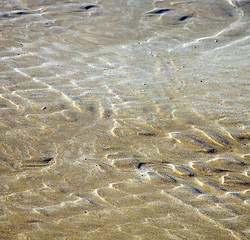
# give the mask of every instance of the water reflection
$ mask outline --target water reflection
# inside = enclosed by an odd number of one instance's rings
[[[0,212],[1,222],[1,237],[9,239],[43,238],[74,239],[129,239],[133,238],[152,239],[174,239],[178,238],[205,239],[217,238],[224,239],[247,239],[247,214],[249,175],[248,167],[249,155],[248,112],[249,106],[246,75],[247,53],[249,39],[246,26],[248,22],[247,6],[244,2],[214,1],[97,1],[93,3],[60,1],[22,1],[2,1],[0,19],[2,27],[0,96],[1,156],[0,162],[1,192]]]

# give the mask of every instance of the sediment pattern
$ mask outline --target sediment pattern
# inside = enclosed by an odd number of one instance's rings
[[[249,179],[249,108],[246,57],[244,53],[249,47],[246,27],[248,22],[248,6],[245,2],[215,1],[178,1],[122,1],[118,3],[111,1],[97,1],[93,4],[67,1],[2,1],[0,17],[1,26],[0,133],[0,239],[7,239],[248,239]],[[204,10],[204,5],[210,6],[210,11]]]

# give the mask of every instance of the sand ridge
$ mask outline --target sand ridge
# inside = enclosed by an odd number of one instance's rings
[[[80,1],[2,1],[0,17],[1,28],[0,127],[0,176],[1,180],[0,209],[0,238],[7,239],[242,239],[248,239],[249,179],[249,110],[247,52],[249,48],[249,37],[247,32],[248,16],[247,4],[242,1],[232,3],[228,1],[178,1],[96,1],[92,4]]]

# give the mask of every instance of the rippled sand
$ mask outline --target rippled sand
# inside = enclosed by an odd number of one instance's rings
[[[0,57],[0,129],[0,239],[214,239],[249,239],[249,119],[249,22],[250,4],[246,1],[232,1],[200,0],[182,1],[122,0],[118,1],[104,0],[89,1],[11,0],[1,0],[0,5],[1,40]]]

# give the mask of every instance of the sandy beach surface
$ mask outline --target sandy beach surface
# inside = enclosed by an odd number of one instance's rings
[[[82,239],[136,240],[179,239],[217,239],[222,240],[249,239],[249,164],[250,160],[249,145],[249,27],[250,1],[208,0],[136,0],[82,0],[1,0],[0,6],[0,239],[63,239],[67,240]]]

